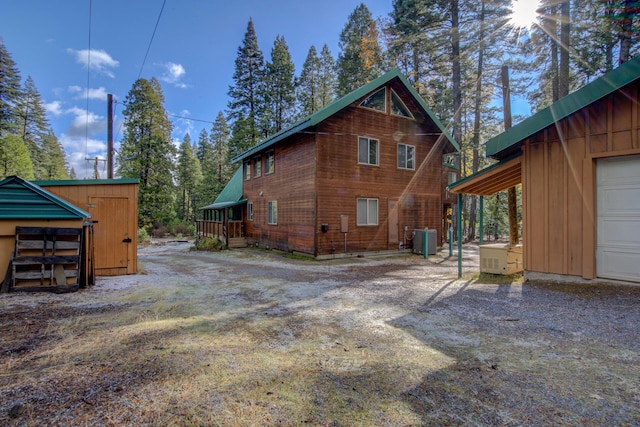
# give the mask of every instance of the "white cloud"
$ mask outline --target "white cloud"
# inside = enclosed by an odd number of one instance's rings
[[[60,101],[53,101],[49,103],[45,103],[44,106],[45,110],[50,114],[54,116],[58,116],[62,114],[63,113],[61,103]]]
[[[189,86],[180,80],[186,75],[186,71],[182,65],[169,62],[161,65],[166,69],[160,79],[165,82],[173,85],[180,88],[185,88]]]
[[[107,92],[104,87],[94,88],[89,88],[88,91],[76,85],[68,86],[68,93],[76,94],[75,99],[87,99],[85,98],[93,99],[102,100],[106,101],[107,97]]]
[[[119,62],[111,57],[106,51],[102,50],[88,49],[76,50],[69,48],[66,51],[75,57],[77,63],[83,64],[84,66],[96,71],[104,74],[112,78],[115,77],[111,69],[119,66]]]
[[[95,158],[106,160],[106,143],[96,139],[74,136],[66,134],[62,134],[59,139],[66,152],[68,165],[73,168],[78,179],[91,178],[95,177]],[[98,171],[100,178],[105,178],[107,174],[106,171],[106,162],[98,160]]]
[[[104,117],[75,106],[65,111],[65,113],[75,114],[75,116],[67,131],[69,135],[75,137],[80,136],[93,135],[106,130],[106,121]]]

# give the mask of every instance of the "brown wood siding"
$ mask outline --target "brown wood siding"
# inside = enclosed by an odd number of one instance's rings
[[[132,274],[137,273],[137,213],[138,193],[137,184],[91,184],[87,185],[58,185],[42,186],[48,191],[91,213],[94,224],[95,259],[96,275],[105,276]],[[127,244],[126,239],[132,239]]]
[[[340,229],[340,215],[349,215],[349,231],[346,236],[348,252],[398,249],[398,242],[389,241],[388,217],[390,200],[398,200],[398,236],[400,241],[409,243],[413,229],[426,227],[438,230],[438,244],[441,245],[442,203],[442,147],[433,147],[438,135],[429,135],[433,130],[415,120],[395,116],[352,105],[324,122],[318,128],[318,217],[316,225],[318,236],[318,255],[325,255],[334,252],[344,252],[344,234]],[[358,197],[378,199],[378,226],[357,226],[357,201]],[[379,141],[379,166],[358,164],[358,136],[375,138]],[[398,143],[415,146],[415,170],[398,169],[397,164],[397,151]],[[321,224],[330,224],[327,233],[320,232]],[[405,237],[404,226],[408,228],[409,232]],[[404,96],[402,100],[411,105]],[[324,163],[322,159],[332,159]]]
[[[257,242],[260,246],[289,251],[298,251],[313,254],[315,245],[314,236],[315,207],[315,136],[310,134],[301,134],[275,146],[275,165],[274,172],[270,174],[263,172],[260,177],[253,177],[243,182],[243,195],[247,198],[247,202],[253,204],[253,221],[247,221],[246,234],[249,245]],[[277,201],[277,225],[268,224],[268,205],[269,201]],[[263,152],[263,166],[265,163]]]
[[[525,252],[524,257],[524,268],[529,271],[581,276],[590,279],[595,278],[596,221],[595,214],[595,193],[596,159],[602,157],[640,154],[640,142],[638,136],[638,124],[640,120],[638,104],[639,84],[634,83],[600,100],[527,139],[523,146],[523,212]]]

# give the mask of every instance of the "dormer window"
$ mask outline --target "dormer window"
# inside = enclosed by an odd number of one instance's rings
[[[360,106],[382,112],[386,112],[386,90],[387,89],[383,88],[364,99],[360,105]]]
[[[396,91],[391,90],[391,110],[392,114],[400,116],[409,118],[413,118],[413,117],[409,110],[405,105],[400,98],[395,92]]]

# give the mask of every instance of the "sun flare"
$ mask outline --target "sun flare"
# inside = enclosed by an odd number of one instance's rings
[[[537,10],[539,7],[539,0],[513,0],[510,19],[512,26],[519,28],[530,28],[535,22],[538,14]]]

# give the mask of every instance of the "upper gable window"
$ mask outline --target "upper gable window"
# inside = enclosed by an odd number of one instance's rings
[[[412,114],[410,113],[408,109],[397,94],[392,89],[391,94],[391,110],[392,114],[400,116],[409,118],[413,118]]]
[[[367,108],[373,109],[382,112],[386,112],[386,90],[387,89],[383,88],[367,97],[360,105],[361,106]]]

